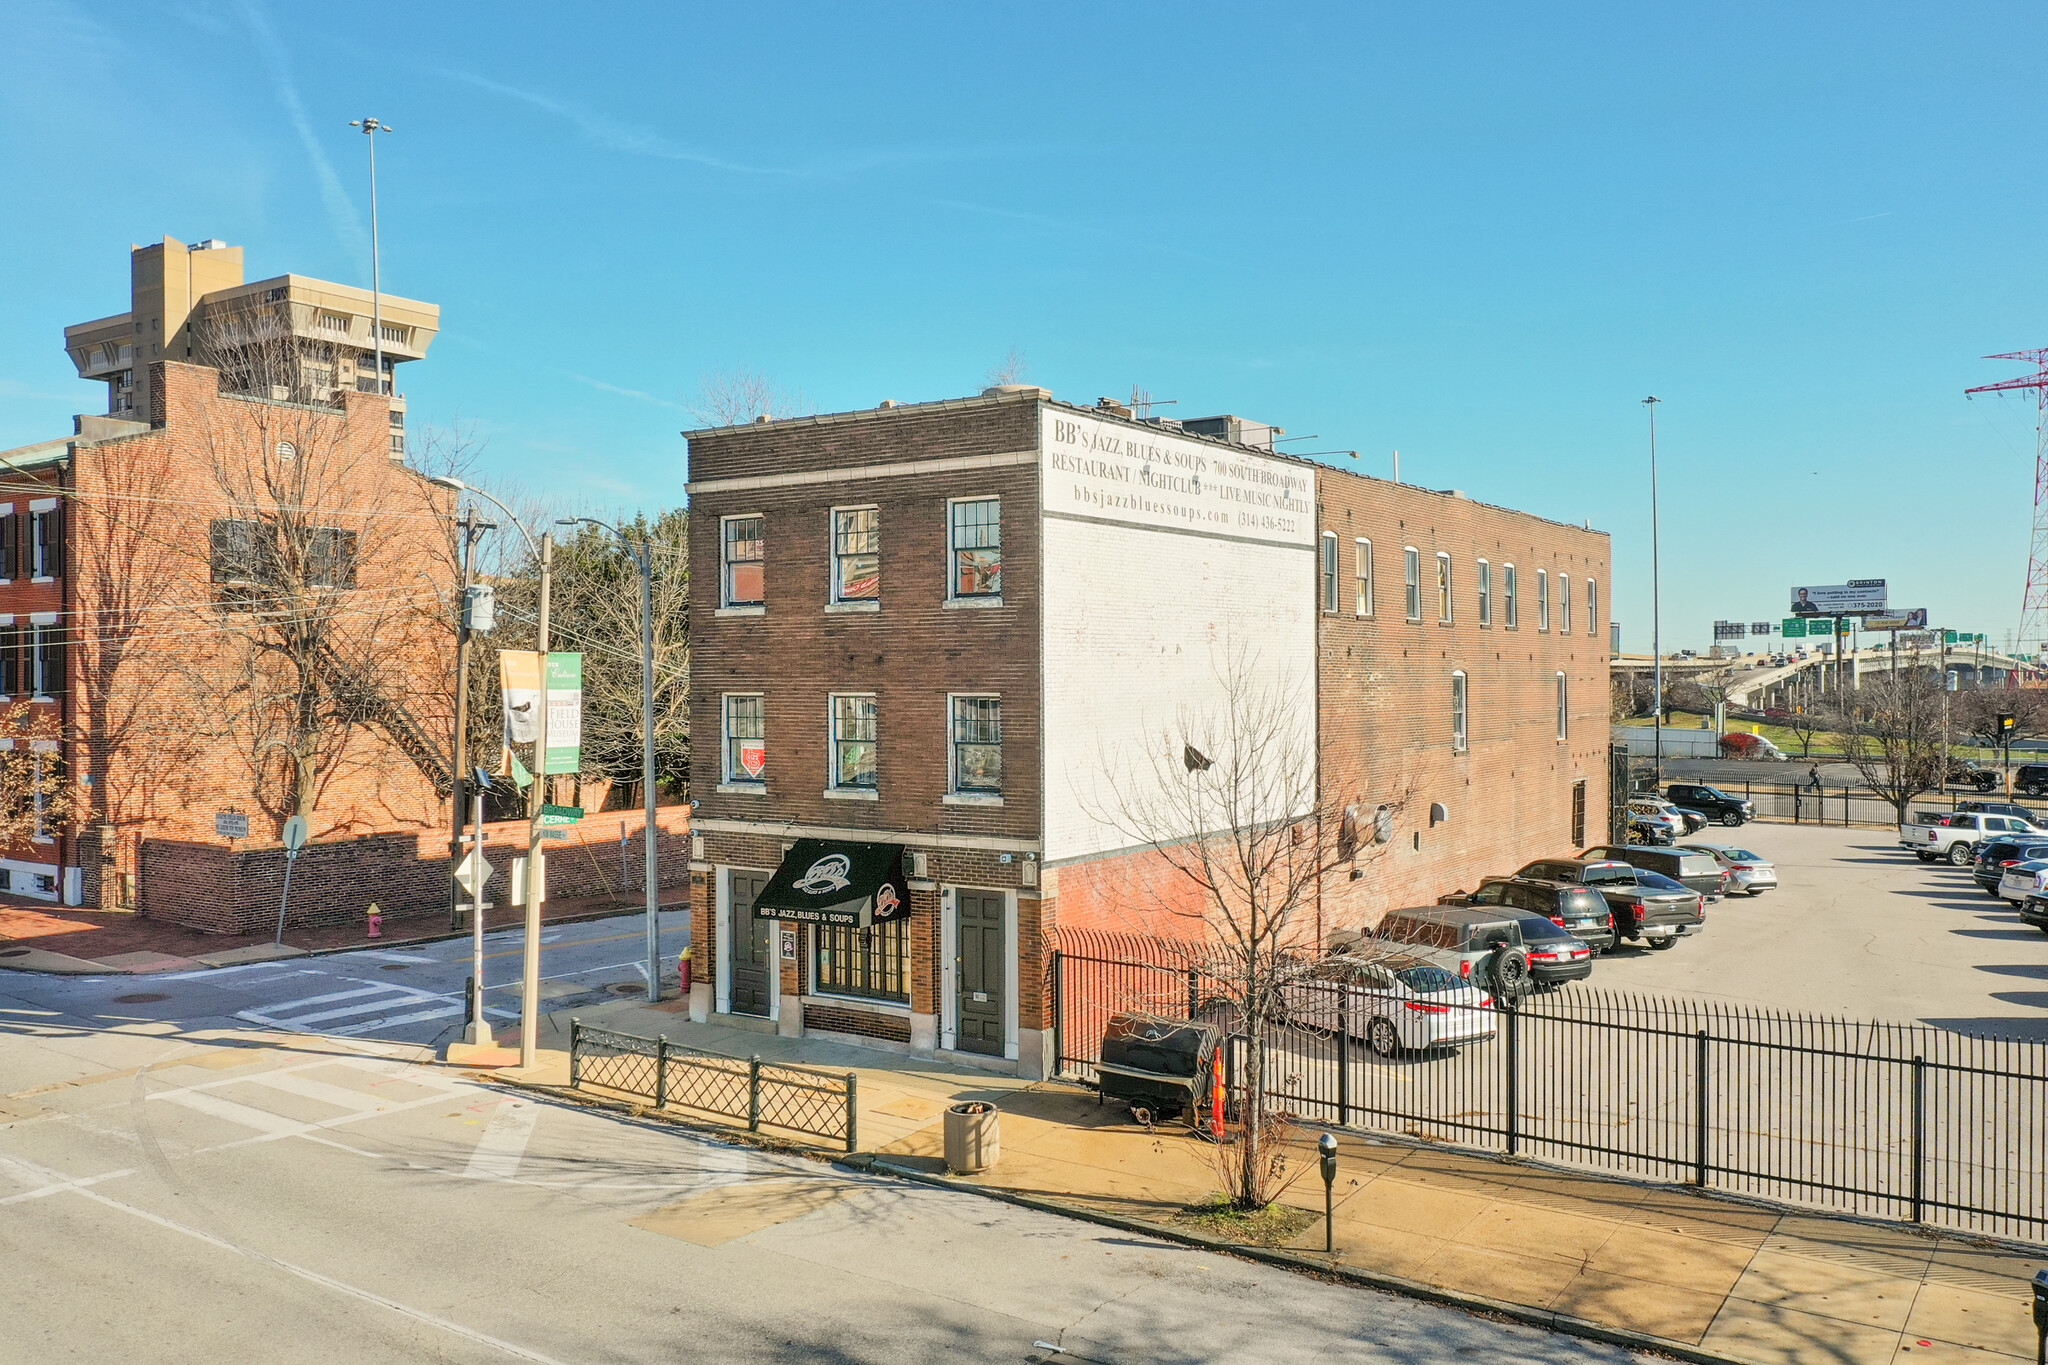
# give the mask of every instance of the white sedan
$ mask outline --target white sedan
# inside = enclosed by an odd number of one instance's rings
[[[2015,863],[2005,868],[1996,892],[1998,898],[2017,904],[2023,903],[2030,897],[2048,898],[2048,859],[2034,859]]]
[[[1467,1043],[1496,1036],[1497,1021],[1491,997],[1454,972],[1418,956],[1396,955],[1366,961],[1336,955],[1315,963],[1305,978],[1289,982],[1281,989],[1289,1022],[1298,1026],[1335,1031],[1341,1018],[1346,1034],[1363,1040],[1381,1057]]]
[[[1727,886],[1729,894],[1742,892],[1754,897],[1779,886],[1775,865],[1747,849],[1725,844],[1690,842],[1680,847],[1709,853],[1729,875]]]

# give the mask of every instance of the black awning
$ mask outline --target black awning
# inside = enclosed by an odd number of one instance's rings
[[[797,840],[754,903],[754,917],[862,927],[907,915],[909,908],[901,864],[901,845],[803,839]]]

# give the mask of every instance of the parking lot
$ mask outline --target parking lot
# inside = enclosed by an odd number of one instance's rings
[[[1921,863],[1898,847],[1893,831],[1753,823],[1732,831],[1712,827],[1693,838],[1745,845],[1778,865],[1781,888],[1757,898],[1734,896],[1709,907],[1706,931],[1663,954],[1628,948],[1600,959],[1590,984],[1860,1019],[1923,1023],[1942,1028],[2048,1040],[2048,936],[2019,922],[2010,907],[1982,893],[1965,868]]]

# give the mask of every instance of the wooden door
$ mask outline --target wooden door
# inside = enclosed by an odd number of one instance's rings
[[[1000,894],[960,891],[955,892],[957,960],[957,1048],[1001,1057],[1005,1051],[1007,948],[1004,927],[1005,898]]]
[[[774,921],[754,917],[754,902],[769,880],[767,874],[732,871],[730,875],[729,933],[731,956],[729,975],[731,1013],[767,1018],[770,1012],[770,973],[776,969],[772,946]]]

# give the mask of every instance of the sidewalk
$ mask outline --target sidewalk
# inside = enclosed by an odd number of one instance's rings
[[[1758,1365],[1918,1365],[1922,1362],[2010,1365],[2035,1359],[2029,1278],[2048,1258],[1908,1230],[1760,1208],[1654,1187],[1341,1134],[1334,1223],[1337,1266],[1384,1287],[1444,1297],[1589,1334],[1639,1334],[1642,1347]],[[1128,1111],[1069,1084],[1025,1082],[924,1059],[691,1022],[675,1007],[619,1004],[579,1012],[584,1021],[710,1051],[858,1072],[860,1145],[883,1164],[943,1176],[941,1114],[949,1103],[970,1099],[994,1102],[1001,1111],[1001,1160],[989,1172],[952,1183],[1101,1215],[1162,1225],[1219,1189],[1209,1146],[1181,1129],[1146,1130],[1129,1122]],[[1321,1214],[1323,1194],[1313,1149],[1305,1142],[1292,1160],[1305,1172],[1284,1200]],[[1293,1244],[1299,1256],[1327,1265],[1320,1217]],[[566,1050],[568,1019],[551,1015],[543,1046]],[[566,1056],[547,1080],[566,1083]]]
[[[0,967],[68,974],[135,974],[218,966],[353,947],[394,947],[457,936],[442,913],[385,921],[383,937],[371,941],[363,924],[304,928],[287,927],[283,948],[273,946],[274,931],[244,935],[211,934],[129,913],[96,911],[41,904],[0,904]],[[644,902],[637,893],[544,902],[543,923],[556,923],[607,916],[642,909]],[[508,904],[486,911],[486,929],[494,930],[523,923],[523,907]],[[687,887],[663,890],[661,909],[678,909],[687,906]]]

